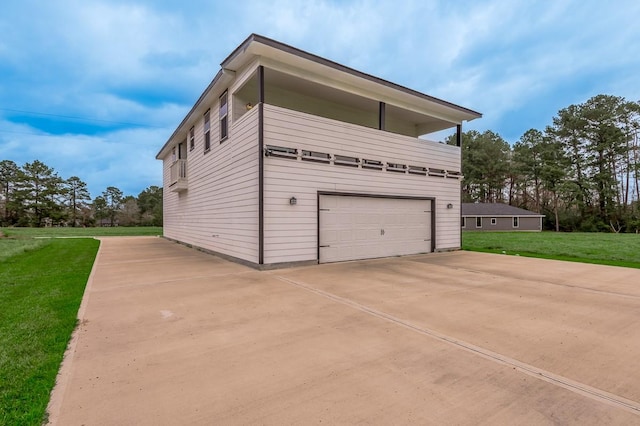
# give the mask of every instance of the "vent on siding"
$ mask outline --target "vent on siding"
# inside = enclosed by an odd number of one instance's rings
[[[326,163],[330,162],[330,154],[312,151],[307,150],[303,150],[302,153],[302,160],[309,161],[322,162]]]
[[[267,145],[265,149],[265,156],[269,157],[270,156],[275,157],[288,158],[297,159],[297,149],[285,147],[273,146]]]
[[[377,169],[381,170],[383,168],[383,164],[381,161],[364,159],[362,161],[362,167],[364,168],[373,169]]]
[[[334,160],[334,164],[339,165],[347,166],[356,167],[360,164],[360,160],[358,159],[359,158],[340,155],[335,155]]]
[[[395,163],[387,163],[387,171],[405,173],[407,166],[403,164]]]
[[[446,177],[449,178],[460,179],[463,177],[460,171],[453,171],[447,170],[447,172]]]
[[[410,174],[414,174],[423,175],[423,176],[427,174],[427,167],[415,166],[410,165],[408,171]]]
[[[428,171],[428,175],[431,176],[445,177],[446,171],[442,169],[429,168]]]

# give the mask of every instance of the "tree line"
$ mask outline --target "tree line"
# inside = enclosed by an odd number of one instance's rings
[[[479,132],[471,131],[462,134],[463,183],[462,183],[463,202],[502,202],[546,215],[543,227],[560,231],[596,231],[637,232],[640,227],[640,140],[640,102],[627,101],[624,97],[598,95],[581,104],[561,109],[544,130],[530,129],[512,146],[492,131]],[[455,144],[455,135],[447,139],[448,144]]]
[[[101,194],[92,200],[86,184],[77,175],[64,179],[59,176],[55,170],[38,160],[19,166],[11,160],[1,160],[0,165],[0,226],[30,226],[34,227],[51,226],[162,226],[162,187],[151,186],[143,190],[138,196],[126,195],[116,187],[109,186]]]

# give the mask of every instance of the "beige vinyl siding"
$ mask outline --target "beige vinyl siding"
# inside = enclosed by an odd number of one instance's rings
[[[257,108],[248,112],[237,121],[229,124],[229,138],[223,143],[219,144],[218,104],[212,105],[211,136],[211,150],[204,155],[203,150],[204,139],[202,119],[195,123],[196,142],[194,151],[188,151],[188,190],[181,193],[171,192],[169,186],[169,168],[171,161],[170,155],[164,159],[164,236],[198,247],[229,255],[255,263],[258,259],[258,155],[257,150],[258,130],[258,114]]]
[[[460,180],[357,168],[306,161],[267,157],[264,164],[265,188],[264,196],[265,204],[264,216],[265,232],[265,263],[313,260],[317,258],[317,192],[321,191],[429,197],[436,197],[436,250],[460,248]],[[265,145],[274,145],[411,165],[456,171],[460,171],[460,152],[458,147],[425,141],[285,109],[265,104],[264,132]],[[288,201],[294,195],[297,199],[297,205],[290,205]],[[448,203],[453,204],[453,209],[446,209]]]

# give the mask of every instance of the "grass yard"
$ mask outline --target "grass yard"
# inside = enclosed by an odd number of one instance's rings
[[[108,227],[76,228],[70,227],[48,228],[20,228],[9,227],[7,228],[0,228],[0,232],[10,237],[23,237],[27,238],[42,237],[82,237],[105,236],[149,236],[162,235],[162,227]]]
[[[45,240],[34,239],[16,238],[0,238],[0,262],[8,258],[18,254],[23,253],[27,251],[34,250],[41,246],[45,243]]]
[[[0,425],[40,425],[45,419],[46,408],[64,352],[77,321],[76,317],[84,290],[100,243],[93,239],[58,239],[36,240],[24,238],[0,238]],[[5,233],[14,237],[12,228]]]
[[[588,233],[523,232],[463,232],[462,245],[464,250],[476,251],[533,257],[636,268],[640,268],[640,234]]]

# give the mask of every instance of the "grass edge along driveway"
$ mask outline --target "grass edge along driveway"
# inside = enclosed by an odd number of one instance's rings
[[[77,324],[77,314],[88,278],[100,244],[97,239],[57,239],[47,240],[32,249],[15,254],[0,261],[0,384],[0,424],[41,425],[46,419],[46,409],[66,347]]]
[[[462,246],[464,250],[503,254],[587,263],[636,268],[640,268],[640,234],[590,233],[521,232],[506,232],[464,231],[462,237]]]

